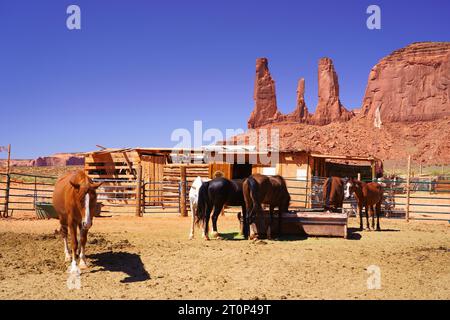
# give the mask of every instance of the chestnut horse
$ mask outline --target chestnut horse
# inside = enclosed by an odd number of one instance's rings
[[[323,202],[324,210],[334,212],[342,212],[344,197],[344,179],[337,177],[333,176],[328,178],[324,181],[323,188],[323,196],[324,194]]]
[[[383,201],[383,187],[379,183],[375,182],[371,182],[367,183],[357,180],[351,177],[346,184],[345,191],[345,196],[347,199],[350,198],[351,194],[354,193],[358,204],[358,208],[360,219],[360,229],[363,230],[362,213],[363,208],[365,208],[367,227],[370,231],[369,222],[369,217],[368,212],[370,212],[372,219],[372,229],[375,229],[374,214],[374,206],[375,206],[377,218],[377,225],[376,230],[380,232],[380,227],[379,220],[381,212],[381,205]]]
[[[257,228],[255,228],[256,220],[259,219],[262,228],[265,229],[268,240],[272,238],[271,229],[275,206],[279,208],[278,217],[278,234],[281,235],[281,227],[282,213],[287,212],[290,204],[290,196],[284,178],[278,175],[274,176],[267,176],[259,174],[253,174],[244,181],[243,186],[244,198],[247,209],[246,215],[243,220],[244,226],[244,237],[247,238],[250,225],[252,228],[253,234],[252,238],[256,239],[259,237]],[[264,211],[262,207],[263,203],[269,205],[269,224],[267,228],[265,227],[264,218]]]
[[[53,205],[59,217],[60,223],[60,232],[64,242],[65,258],[67,262],[71,260],[71,265],[70,272],[78,272],[77,262],[79,254],[79,268],[83,269],[88,267],[86,266],[85,248],[88,230],[92,225],[92,220],[95,213],[97,197],[96,190],[102,183],[95,183],[81,170],[77,171],[69,172],[61,176],[56,182],[53,194]],[[69,232],[71,239],[71,255],[69,249],[67,238]],[[77,227],[80,231],[80,247],[78,246],[77,233]]]
[[[203,226],[203,237],[205,240],[209,240],[209,223],[211,212],[214,208],[212,219],[213,231],[213,237],[221,239],[220,238],[217,228],[217,221],[220,213],[225,205],[234,206],[242,206],[242,212],[245,212],[245,204],[242,189],[242,179],[236,179],[230,180],[223,177],[218,177],[209,181],[203,182],[199,190],[195,224],[199,225],[201,222]]]

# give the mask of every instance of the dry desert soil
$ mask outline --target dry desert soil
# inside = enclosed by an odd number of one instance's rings
[[[389,220],[382,220],[383,232],[365,231],[354,231],[350,239],[286,237],[279,240],[254,242],[240,239],[237,233],[239,227],[235,215],[229,215],[219,217],[219,229],[225,239],[206,242],[199,238],[199,231],[194,240],[188,240],[189,219],[171,215],[147,216],[142,218],[130,216],[97,217],[90,232],[87,249],[89,269],[81,271],[81,289],[67,289],[68,265],[64,260],[62,240],[54,233],[58,226],[58,220],[37,220],[10,218],[0,220],[0,299],[240,299],[450,299],[450,227],[448,223]],[[367,268],[372,265],[379,266],[381,273],[381,288],[373,290],[367,288],[368,275]],[[357,227],[357,221],[351,218],[350,227]]]

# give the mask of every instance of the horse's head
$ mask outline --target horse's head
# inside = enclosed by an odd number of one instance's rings
[[[279,209],[280,213],[285,213],[289,211],[289,209],[291,198],[289,193],[286,189],[286,193],[281,202],[281,207]]]
[[[71,178],[70,183],[76,191],[76,205],[81,213],[83,220],[82,225],[84,229],[89,229],[92,224],[92,215],[91,213],[96,211],[97,197],[97,188],[103,183],[95,183],[82,172],[79,172]]]
[[[349,199],[354,192],[356,191],[359,186],[359,185],[355,179],[353,178],[349,178],[345,184],[344,187],[344,193],[345,199]]]

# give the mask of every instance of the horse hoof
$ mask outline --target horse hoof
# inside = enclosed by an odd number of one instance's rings
[[[73,265],[73,264],[68,268],[67,272],[73,274],[75,274],[80,273],[80,269],[77,265]]]
[[[80,260],[79,264],[79,268],[82,270],[87,269],[88,267],[85,261],[81,260]]]
[[[193,234],[192,236],[191,234],[189,237],[189,240],[193,240],[194,238]]]

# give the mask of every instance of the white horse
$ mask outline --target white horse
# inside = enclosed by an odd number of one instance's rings
[[[190,239],[192,240],[194,238],[195,218],[196,213],[198,205],[198,202],[199,190],[203,182],[210,181],[211,179],[206,178],[202,178],[199,176],[197,176],[192,185],[189,191],[189,198],[191,213],[192,218],[191,227],[189,238]]]

